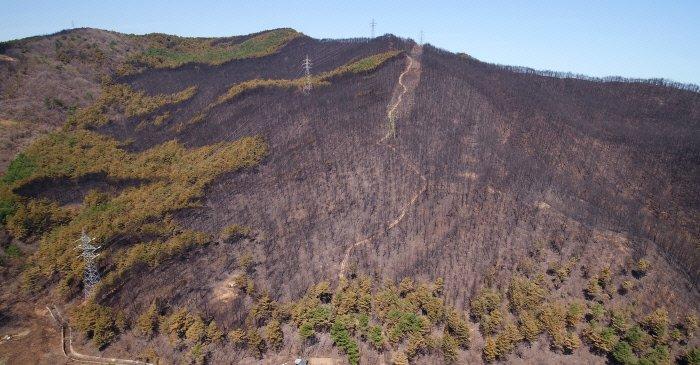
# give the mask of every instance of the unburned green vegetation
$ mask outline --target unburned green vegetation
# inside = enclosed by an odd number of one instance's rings
[[[364,276],[350,280],[343,280],[334,288],[324,281],[311,287],[304,296],[292,302],[275,302],[264,292],[246,292],[254,302],[241,328],[229,328],[225,341],[232,346],[245,349],[251,355],[259,358],[269,349],[275,350],[284,341],[284,333],[281,328],[288,325],[295,327],[303,345],[309,345],[318,333],[329,333],[334,345],[347,356],[349,364],[358,364],[361,358],[360,343],[366,343],[379,352],[401,350],[408,361],[430,353],[441,354],[446,362],[451,363],[457,360],[460,349],[468,349],[470,341],[470,329],[467,318],[440,298],[439,283],[420,282],[410,286],[388,283],[381,285],[376,284],[368,277]],[[157,332],[176,339],[186,337],[197,321],[186,319],[194,316],[180,308],[172,308],[161,311],[154,303],[139,317],[138,327],[143,336],[151,336]],[[172,323],[178,324],[174,330]]]
[[[389,60],[394,58],[403,53],[402,51],[388,51],[385,52],[366,57],[339,67],[331,71],[319,75],[318,77],[324,80],[330,79],[334,77],[350,73],[355,74],[364,73],[373,71]]]
[[[151,45],[143,52],[132,55],[124,66],[118,71],[122,74],[136,73],[141,67],[162,68],[174,68],[189,63],[200,63],[216,65],[236,59],[253,58],[266,56],[276,52],[287,43],[302,34],[292,29],[285,28],[265,32],[238,43],[218,42],[214,39],[200,38],[186,38],[160,34],[156,34],[144,36],[145,40]]]
[[[265,88],[296,89],[300,89],[308,83],[311,87],[318,87],[330,85],[330,81],[334,78],[347,74],[356,74],[370,72],[375,70],[386,62],[396,57],[402,53],[401,51],[389,51],[369,56],[364,58],[339,67],[333,70],[312,76],[308,79],[304,78],[290,79],[256,79],[244,81],[233,85],[222,95],[189,120],[188,124],[195,124],[203,121],[207,113],[216,106],[230,101],[250,91]]]
[[[114,312],[111,308],[99,305],[93,302],[86,302],[74,308],[71,314],[71,318],[74,325],[77,329],[85,333],[88,338],[91,338],[96,347],[101,349],[106,346],[117,337],[119,333],[125,330],[126,323],[123,314]]]
[[[355,74],[373,71],[389,60],[402,53],[399,51],[390,51],[366,57],[358,61],[352,62],[337,68],[331,71],[312,76],[310,79],[311,86],[320,86],[329,85],[332,78],[351,73]],[[231,100],[245,91],[260,88],[272,87],[277,88],[300,88],[306,84],[306,78],[297,78],[299,79],[285,80],[286,79],[271,80],[257,79],[245,81],[231,86],[227,92],[219,97],[214,105],[217,105]]]
[[[471,318],[479,323],[479,329],[486,338],[482,351],[483,359],[487,362],[504,359],[512,354],[517,344],[524,341],[532,343],[543,338],[548,342],[551,350],[564,354],[571,354],[584,344],[595,354],[606,356],[615,364],[668,364],[672,361],[671,350],[673,346],[681,348],[693,340],[697,326],[697,316],[692,313],[682,321],[672,324],[665,308],[661,307],[645,313],[632,306],[612,305],[611,300],[616,294],[613,283],[618,280],[624,283],[630,279],[614,277],[612,268],[605,266],[595,272],[581,294],[582,298],[559,298],[557,292],[575,266],[576,259],[569,259],[565,265],[550,264],[548,271],[553,275],[551,281],[545,280],[545,275],[532,272],[530,276],[514,275],[505,290],[485,286],[470,301]],[[648,263],[647,259],[641,259],[641,263]],[[640,275],[635,274],[636,279],[641,279]]]
[[[102,248],[101,260],[109,269],[101,283],[101,288],[106,289],[133,266],[141,264],[152,266],[191,247],[209,242],[210,238],[202,233],[183,229],[172,220],[171,214],[180,209],[196,206],[205,186],[222,173],[256,165],[267,153],[266,143],[260,137],[246,137],[231,143],[221,143],[188,150],[173,140],[140,153],[127,153],[114,139],[86,130],[78,130],[53,133],[37,141],[26,150],[24,158],[31,159],[33,166],[5,187],[16,206],[7,218],[8,226],[17,237],[24,237],[30,232],[40,237],[39,248],[30,259],[25,275],[25,289],[38,290],[42,278],[61,277],[59,288],[64,294],[75,293],[79,286],[83,265],[70,246],[85,228]],[[135,179],[145,182],[139,186],[125,189],[115,196],[88,194],[82,207],[68,212],[48,201],[22,198],[11,193],[11,189],[31,181],[55,178],[76,178],[99,172],[114,179]],[[120,249],[111,249],[109,244],[117,240],[128,240],[132,245],[119,245]]]
[[[143,116],[163,107],[169,105],[180,103],[189,99],[197,92],[197,88],[193,86],[176,93],[168,95],[162,95],[148,96],[142,91],[136,91],[127,85],[123,84],[113,84],[106,81],[102,88],[102,92],[99,97],[94,103],[87,107],[79,109],[72,115],[68,118],[68,125],[75,127],[96,127],[109,123],[109,116],[121,113],[127,117]],[[162,123],[167,116],[156,116],[153,123],[157,125]]]

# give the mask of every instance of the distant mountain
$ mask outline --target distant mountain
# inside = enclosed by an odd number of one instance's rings
[[[62,353],[59,334],[44,307],[53,307],[70,321],[75,353],[166,363],[291,363],[296,356],[348,363],[473,363],[503,361],[510,363],[666,363],[698,356],[697,317],[700,306],[700,213],[700,95],[695,88],[652,80],[591,80],[494,65],[390,35],[371,39],[317,40],[288,28],[229,38],[184,38],[160,34],[136,36],[91,29],[79,29],[0,45],[0,113],[5,171],[0,188],[0,217],[4,222],[0,311],[0,333],[28,333],[0,343],[0,359],[13,363],[64,363],[80,355]],[[83,231],[100,247],[94,265],[101,278],[84,301],[86,263],[75,248]]]

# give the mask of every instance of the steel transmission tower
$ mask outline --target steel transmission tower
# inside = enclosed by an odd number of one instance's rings
[[[83,229],[80,239],[78,240],[79,244],[76,248],[82,250],[80,256],[83,257],[85,265],[83,283],[83,289],[85,298],[88,298],[94,287],[99,281],[100,277],[95,264],[95,258],[99,256],[99,254],[95,252],[101,247],[92,245],[93,238],[89,237]]]
[[[371,29],[371,38],[374,38],[375,36],[375,29],[376,23],[374,18],[373,17],[370,23]]]
[[[423,39],[424,33],[422,29],[420,32],[420,44],[423,45]]]
[[[311,91],[312,87],[311,70],[312,64],[310,59],[307,54],[306,57],[302,64],[302,66],[304,69],[305,79],[303,88],[303,92],[308,94]]]

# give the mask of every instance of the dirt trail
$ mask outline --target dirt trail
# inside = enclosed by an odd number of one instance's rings
[[[50,315],[61,327],[61,334],[62,350],[65,357],[72,361],[79,363],[92,364],[97,364],[136,365],[152,365],[152,364],[145,362],[134,360],[100,357],[81,354],[75,351],[72,346],[72,335],[70,326],[65,322],[56,307],[47,307]]]
[[[400,74],[397,87],[387,110],[388,126],[388,130],[386,135],[380,139],[378,143],[382,142],[396,136],[396,120],[399,115],[407,115],[412,106],[413,96],[413,92],[419,83],[421,70],[420,57],[422,53],[422,47],[419,45],[415,45],[407,57],[408,63],[405,70]],[[369,242],[381,233],[392,229],[402,221],[411,207],[415,204],[420,195],[424,193],[427,187],[427,179],[420,171],[416,165],[402,153],[395,148],[390,142],[385,145],[401,157],[404,161],[422,180],[421,188],[414,194],[409,202],[403,206],[396,218],[387,222],[379,229],[370,235],[363,239],[355,242],[348,246],[341,262],[339,274],[339,279],[345,278],[345,273],[347,269],[347,264],[354,249]],[[406,76],[409,80],[403,80]]]

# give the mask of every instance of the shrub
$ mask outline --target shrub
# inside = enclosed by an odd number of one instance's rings
[[[618,337],[615,335],[615,331],[611,327],[606,327],[602,328],[596,325],[592,325],[583,330],[583,336],[594,349],[602,352],[607,353],[611,352],[618,341]]]
[[[635,266],[633,273],[635,276],[639,278],[645,276],[650,268],[651,264],[649,260],[645,259],[640,259]]]
[[[655,347],[645,355],[643,359],[650,364],[659,365],[664,365],[671,364],[671,360],[669,350],[667,346],[659,346],[655,346]]]
[[[248,272],[253,262],[253,256],[251,252],[244,252],[246,253],[242,253],[237,257],[237,261],[239,268],[245,272]]]
[[[256,358],[261,358],[264,353],[266,349],[265,343],[261,335],[259,334],[258,329],[252,326],[249,326],[246,332],[246,338],[247,348],[250,354]]]
[[[641,354],[646,353],[651,346],[653,342],[652,337],[644,331],[637,325],[630,328],[625,334],[624,340],[631,345],[636,353]]]
[[[595,321],[599,321],[603,319],[606,315],[606,311],[604,306],[599,303],[595,303],[590,306],[590,311],[591,319]]]
[[[442,340],[442,350],[444,362],[447,364],[451,364],[457,361],[458,355],[458,344],[457,340],[448,333],[444,333]]]
[[[4,224],[6,222],[7,218],[14,214],[18,206],[18,197],[11,192],[10,188],[0,183],[0,224]]]
[[[610,311],[611,327],[616,330],[618,334],[622,334],[626,332],[630,327],[631,318],[630,314],[627,310],[623,309],[614,309]]]
[[[683,359],[687,365],[700,365],[700,348],[698,347],[694,347],[690,349],[689,349],[683,357]]]
[[[422,333],[426,326],[419,316],[411,312],[404,312],[396,310],[392,310],[389,314],[387,320],[388,331],[387,334],[388,339],[392,344],[396,344],[402,341],[405,337]]]
[[[480,328],[483,334],[494,334],[498,329],[503,321],[503,315],[499,309],[496,309],[490,312],[490,314],[481,316],[479,319]]]
[[[592,277],[589,281],[584,291],[587,298],[590,299],[600,299],[603,291],[602,290],[599,279],[596,277]]]
[[[532,280],[519,276],[515,276],[511,280],[508,290],[508,297],[510,304],[510,306],[516,313],[524,310],[532,310],[538,307],[544,300],[547,294],[545,289],[541,285],[540,280]]]
[[[497,345],[496,344],[496,340],[492,337],[487,337],[485,341],[485,345],[483,351],[483,356],[485,360],[485,361],[490,362],[496,359],[498,355]]]
[[[411,335],[408,340],[406,347],[405,352],[409,359],[411,359],[428,350],[429,346],[430,348],[435,349],[439,347],[435,343],[429,344],[427,340],[421,335]]]
[[[251,233],[251,229],[237,224],[236,224],[226,226],[221,232],[220,235],[220,239],[223,241],[234,241],[245,237],[249,237]],[[252,256],[249,260],[252,261]],[[240,265],[240,261],[239,263],[240,266],[243,267],[243,265]]]
[[[562,303],[549,303],[544,305],[543,305],[538,314],[538,316],[543,328],[549,335],[552,339],[553,344],[555,348],[562,349],[567,338],[566,326],[567,314],[567,309]]]
[[[31,157],[24,153],[19,153],[9,164],[5,173],[0,180],[3,183],[9,186],[28,178],[32,174],[36,167],[35,163]]]
[[[523,339],[522,335],[514,324],[509,323],[504,326],[503,331],[497,335],[495,342],[496,346],[496,350],[497,358],[503,358],[508,354],[514,349],[516,344]]]
[[[470,330],[466,320],[456,311],[450,311],[446,317],[446,328],[452,336],[454,336],[460,347],[466,349],[469,347],[470,337]]]
[[[85,207],[95,208],[101,205],[106,204],[110,200],[108,195],[98,190],[90,190],[83,199],[83,203]]]
[[[392,354],[392,358],[391,359],[392,365],[409,365],[409,361],[407,356],[404,352],[400,351],[397,351]]]
[[[223,340],[224,336],[223,332],[220,330],[215,321],[211,320],[208,324],[206,330],[206,337],[208,341],[213,342],[219,342]]]
[[[621,285],[620,290],[619,290],[621,294],[626,294],[631,291],[634,287],[634,283],[630,280],[624,280]]]
[[[577,325],[584,318],[586,311],[584,304],[578,301],[570,303],[567,309],[566,316],[566,321],[568,326],[573,327]]]
[[[278,320],[274,319],[267,323],[264,329],[265,339],[268,345],[273,349],[278,349],[281,345],[283,341],[284,336],[282,331],[281,324]]]
[[[75,325],[80,331],[84,332],[87,337],[91,338],[96,347],[101,349],[107,346],[119,333],[114,321],[114,314],[111,308],[102,306],[90,301],[79,306],[72,312]]]
[[[22,253],[18,246],[14,244],[9,244],[5,249],[5,255],[6,255],[11,258],[16,258],[21,257]]]
[[[200,316],[196,315],[191,315],[193,316],[189,316],[189,324],[185,332],[185,338],[192,343],[197,343],[201,342],[205,339],[206,333],[206,326],[204,322]]]
[[[139,316],[136,323],[136,328],[137,332],[143,336],[151,337],[157,330],[158,322],[159,316],[158,318],[159,313],[157,305],[154,300],[144,313]]]
[[[344,321],[336,319],[331,328],[330,334],[334,344],[344,351],[348,355],[348,360],[351,365],[355,365],[359,364],[359,349],[357,344],[350,336],[347,325]]]
[[[255,303],[251,309],[250,314],[259,324],[265,323],[270,320],[277,307],[276,303],[272,301],[267,293],[265,293],[258,298]]]
[[[526,311],[519,314],[519,322],[520,326],[519,329],[522,334],[526,340],[530,342],[534,342],[542,331],[542,329],[538,321],[534,315],[530,312]]]
[[[206,355],[204,347],[202,343],[197,343],[192,346],[192,347],[190,351],[190,356],[192,360],[192,363],[196,365],[201,365],[205,364],[205,361]]]
[[[624,341],[619,341],[615,346],[612,352],[612,358],[618,363],[624,365],[635,365],[638,363],[638,359],[633,352],[630,344]]]
[[[15,212],[7,221],[6,226],[9,232],[14,236],[20,239],[25,239],[31,234],[39,236],[57,225],[67,222],[69,218],[68,214],[61,209],[57,203],[43,199],[39,200],[32,200],[25,204],[20,204],[18,208]]]
[[[483,288],[472,300],[470,304],[471,314],[473,318],[479,321],[481,330],[485,334],[493,334],[500,324],[502,320],[502,315],[499,309],[501,302],[501,295],[495,290],[491,288]]]
[[[227,334],[227,339],[232,346],[235,347],[239,347],[243,345],[245,343],[246,339],[246,334],[243,330],[239,329],[234,329]]]
[[[692,339],[694,336],[698,328],[698,319],[697,315],[693,314],[689,314],[685,316],[683,326],[685,332],[688,339]]]
[[[311,323],[307,321],[308,322],[303,322],[301,326],[299,328],[299,335],[303,342],[314,337],[315,336],[314,327]]]
[[[567,332],[562,343],[562,348],[564,352],[565,353],[569,354],[573,352],[573,351],[581,346],[581,341],[578,336],[575,332]]]
[[[368,338],[371,345],[377,350],[381,350],[383,347],[383,342],[384,342],[382,334],[382,328],[379,326],[372,326],[369,331]]]
[[[648,315],[643,321],[643,325],[650,333],[657,343],[662,343],[667,340],[668,332],[668,313],[665,308],[658,308]]]

